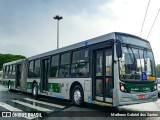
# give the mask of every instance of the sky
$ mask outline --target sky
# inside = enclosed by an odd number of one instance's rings
[[[112,32],[123,32],[128,33],[139,36],[145,39],[146,39],[154,20],[160,7],[160,0],[150,0],[148,11],[141,36],[140,33],[148,2],[148,0],[0,0],[0,53],[7,54],[14,54],[23,55],[28,57],[56,49],[57,45],[57,21],[53,19],[53,16],[58,15],[63,16],[63,19],[59,22],[60,28],[60,32],[59,37],[60,43],[59,48],[66,46],[92,38]],[[148,38],[148,40],[151,44],[155,58],[156,63],[160,63],[160,34],[160,13],[159,13],[152,30]]]

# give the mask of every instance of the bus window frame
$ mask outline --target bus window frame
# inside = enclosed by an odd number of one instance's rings
[[[66,51],[64,52],[59,54],[59,61],[58,74],[58,78],[70,78],[70,71],[71,67],[70,69],[71,65],[71,51]],[[60,74],[60,67],[64,65],[69,65],[68,72],[69,70],[68,76],[66,77],[61,77]],[[61,66],[61,56],[67,53],[68,53],[69,53],[69,63],[67,64],[62,64]]]
[[[49,76],[47,77],[52,78],[58,78],[59,73],[59,69],[60,59],[60,54],[54,54],[50,56],[50,60],[49,71]],[[58,63],[57,68],[58,72],[56,77],[51,77],[50,73],[51,75],[50,71],[51,72],[50,70],[52,69],[50,68],[53,67],[52,64],[52,57],[55,57],[53,56],[58,56]]]
[[[119,73],[118,71],[119,75],[119,80],[122,82],[137,83],[151,83],[156,82],[156,80],[154,81],[147,81],[149,80],[144,81],[140,80],[136,80],[132,81],[131,79],[121,79],[120,76],[120,63],[118,60],[118,69]],[[152,49],[140,46],[129,44],[122,43],[122,47],[127,47],[128,45],[132,48],[142,50],[146,50],[152,52],[153,56],[154,57],[154,56]],[[155,57],[154,59],[154,63],[155,61]],[[154,69],[156,69],[155,67]],[[155,76],[156,78],[156,75]]]
[[[90,51],[90,59],[91,59],[90,63],[91,65],[90,69],[91,75],[90,73],[92,80],[92,85],[93,83],[92,87],[92,91],[95,91],[96,87],[95,84],[96,86],[95,81],[96,83],[95,78],[96,76],[94,74],[95,71],[93,71],[95,68],[95,66],[93,58],[95,55],[92,53],[96,50],[98,50],[107,48],[111,48],[112,54],[112,88],[113,90],[115,86],[114,83],[115,79],[114,74],[114,64],[117,63],[114,59],[115,59],[114,54],[115,56],[115,51],[117,50],[114,50],[116,45],[115,43],[116,39],[111,39],[109,40],[97,43],[91,46]],[[95,99],[95,92],[92,92],[93,99]]]
[[[34,76],[34,72],[35,60],[33,59],[31,60],[29,60],[28,65],[28,74],[27,78],[30,79],[34,79],[35,77]],[[30,65],[30,64],[33,60],[33,71],[32,76],[29,76],[29,75],[30,67],[29,69]]]
[[[36,59],[34,60],[33,73],[33,78],[40,78],[41,76],[41,59]],[[40,65],[39,70],[40,68],[39,75],[40,76],[35,76],[35,65],[36,61],[40,60],[38,61],[40,61]]]
[[[86,46],[88,47],[83,47],[76,49],[74,49],[71,53],[71,57],[70,61],[71,59],[70,66],[70,77],[73,78],[87,78],[91,77],[91,73],[90,70],[91,72],[90,67],[91,69],[90,60],[90,55],[91,57],[90,50],[91,52],[90,47],[91,46]],[[79,77],[73,76],[71,75],[72,65],[77,64],[79,63],[88,63],[89,64],[89,68],[87,69],[89,69],[88,76],[83,76]],[[76,62],[72,63],[73,55],[73,53],[81,50],[85,50],[84,49],[88,50],[88,61],[86,62],[87,61],[83,62]]]
[[[69,78],[91,78],[92,77],[91,74],[91,66],[92,64],[90,60],[91,58],[90,59],[91,53],[90,55],[91,51],[90,53],[91,49],[91,46],[93,45],[87,45],[89,46],[85,46],[78,48],[66,51],[58,53],[52,54],[46,57],[50,57],[50,62],[49,71],[50,73],[51,61],[52,57],[58,55],[59,55],[58,71],[58,76],[56,77],[50,77],[50,76],[49,74],[49,78],[53,79],[60,78],[64,78],[62,79]],[[88,51],[89,57],[88,61],[89,65],[89,76],[87,77],[75,77],[71,76],[71,65],[73,52],[76,51],[81,50],[82,49],[88,49],[89,53]],[[66,54],[64,53],[70,53],[70,58],[68,66],[69,64],[69,77],[60,77],[59,74],[60,67],[61,57],[62,54]]]

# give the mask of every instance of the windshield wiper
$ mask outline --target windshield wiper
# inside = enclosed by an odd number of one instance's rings
[[[130,58],[132,62],[132,64],[136,65],[134,66],[135,70],[135,72],[130,74],[137,74],[137,66],[136,68],[137,63],[135,55],[131,47],[128,45],[127,47]],[[132,53],[134,58],[132,59],[131,53],[129,53],[129,48]]]
[[[130,51],[129,53],[129,48],[132,49],[128,46],[127,47],[128,53],[131,60],[132,64],[134,64],[134,59],[133,61]],[[133,53],[133,51],[131,49],[132,55]]]

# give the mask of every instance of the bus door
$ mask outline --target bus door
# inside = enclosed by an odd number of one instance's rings
[[[41,83],[42,92],[46,92],[48,89],[48,78],[49,72],[48,74],[49,70],[49,66],[50,60],[48,57],[47,59],[43,59],[42,62],[42,76],[41,81],[42,85]]]
[[[21,64],[17,64],[16,67],[16,88],[20,87],[21,75]]]
[[[93,78],[94,81],[93,82],[94,88],[93,86],[94,96],[95,100],[111,103],[112,103],[112,79],[113,81],[112,76],[112,48],[108,48],[104,49],[96,50],[93,52],[94,57],[94,61],[93,74],[94,75]]]

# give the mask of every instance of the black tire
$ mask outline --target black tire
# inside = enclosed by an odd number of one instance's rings
[[[36,98],[38,95],[38,88],[37,83],[34,83],[32,89],[32,96]]]
[[[78,85],[77,85],[73,88],[72,93],[72,99],[73,103],[77,106],[82,106],[84,102],[84,93],[82,88]]]
[[[11,82],[9,80],[8,85],[8,91],[11,91]]]

